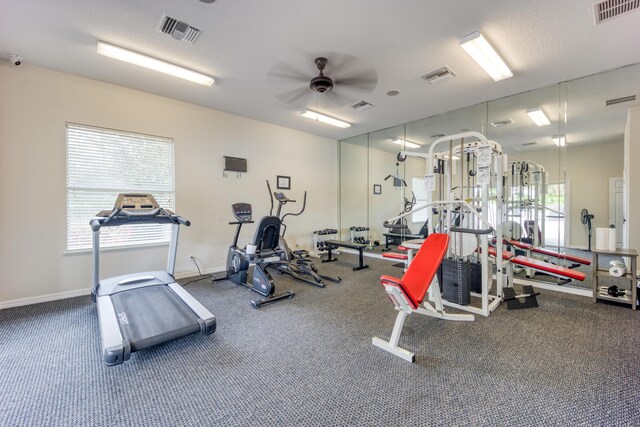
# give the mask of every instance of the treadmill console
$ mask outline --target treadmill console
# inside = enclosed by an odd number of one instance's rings
[[[232,205],[232,210],[235,217],[238,221],[242,223],[246,223],[251,222],[252,216],[252,208],[251,204],[245,203],[236,203]]]
[[[114,210],[118,209],[133,212],[141,212],[161,208],[152,194],[130,194],[122,193],[119,194],[114,206]]]

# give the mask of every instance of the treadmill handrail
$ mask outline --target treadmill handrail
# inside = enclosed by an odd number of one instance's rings
[[[123,225],[133,223],[155,223],[164,224],[166,223],[190,226],[190,221],[163,208],[154,209],[149,212],[133,212],[117,209],[111,214],[107,216],[96,216],[90,221],[91,227],[94,232],[99,230],[103,226],[117,227]],[[107,214],[104,211],[99,214]]]

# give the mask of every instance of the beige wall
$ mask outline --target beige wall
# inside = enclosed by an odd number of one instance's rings
[[[284,128],[116,86],[26,65],[16,68],[0,60],[0,179],[2,220],[0,224],[0,306],[84,293],[91,285],[91,253],[66,254],[66,154],[65,121],[169,137],[175,140],[176,190],[176,211],[194,224],[182,230],[176,269],[177,274],[196,271],[187,256],[194,255],[206,270],[223,268],[234,229],[226,223],[232,220],[230,205],[239,201],[252,202],[257,219],[266,214],[269,206],[265,180],[269,178],[273,185],[276,175],[291,175],[291,197],[301,200],[304,189],[309,191],[307,212],[301,216],[289,219],[287,235],[290,245],[311,248],[313,231],[319,227],[337,227],[337,142]],[[108,276],[128,272],[165,268],[166,246],[153,248],[112,250],[102,256],[102,276]],[[238,179],[233,173],[227,179],[222,176],[223,154],[248,158],[249,172]],[[253,229],[248,228],[240,238],[244,245],[252,236]],[[215,86],[207,90],[215,94]]]
[[[568,146],[564,158],[566,162],[566,179],[569,184],[570,193],[568,226],[570,235],[565,245],[575,247],[587,247],[588,241],[586,228],[580,221],[581,209],[586,208],[594,215],[592,245],[595,244],[595,227],[607,227],[609,223],[609,177],[623,177],[623,162],[624,158],[623,141],[619,142],[583,145],[574,147]],[[543,165],[547,173],[547,183],[560,182],[562,175],[559,165],[559,155],[557,150],[545,150],[509,155],[509,161],[529,160]]]
[[[638,213],[640,212],[640,186],[637,185],[640,180],[640,168],[637,161],[640,157],[640,106],[636,106],[628,110],[627,120],[625,130],[624,150],[625,158],[624,166],[625,172],[625,189],[627,204],[625,208],[625,218],[627,219],[628,231],[626,243],[627,247],[640,250],[640,222]]]

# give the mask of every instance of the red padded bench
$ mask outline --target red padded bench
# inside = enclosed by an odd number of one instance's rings
[[[561,278],[568,278],[582,281],[586,278],[586,274],[575,270],[535,259],[522,256],[516,256],[510,261],[514,264],[530,268],[541,271],[553,276]]]
[[[515,255],[511,252],[503,249],[502,254],[502,259],[505,260],[509,260],[513,258],[514,256]],[[497,249],[495,247],[489,246],[488,251],[489,255],[496,257],[497,253]]]
[[[444,312],[441,296],[436,284],[436,292],[432,292],[432,297],[435,302],[435,308],[424,300],[426,294],[447,251],[450,235],[435,233],[428,236],[418,251],[405,274],[401,279],[391,276],[383,275],[380,280],[387,294],[399,312],[390,338],[388,342],[376,337],[372,338],[372,344],[411,362],[415,361],[415,355],[397,346],[406,316],[414,312],[443,319],[452,320],[474,321],[473,315],[465,314],[449,314]]]
[[[532,244],[520,242],[520,241],[509,239],[503,239],[503,242],[508,245],[513,246],[519,249],[530,250],[535,247]]]
[[[403,254],[391,252],[385,252],[381,255],[385,258],[402,260],[406,260],[408,259],[408,255],[407,254]]]
[[[560,253],[546,249],[542,248],[532,248],[531,251],[537,253],[565,260],[584,265],[590,265],[592,260],[580,257],[567,254]]]

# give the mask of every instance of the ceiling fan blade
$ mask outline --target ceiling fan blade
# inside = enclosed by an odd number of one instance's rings
[[[302,83],[307,83],[313,76],[309,73],[305,73],[283,62],[279,62],[272,67],[267,74],[267,83],[272,84]]]
[[[377,82],[377,76],[374,72],[373,75],[353,77],[349,78],[338,79],[334,80],[336,88],[348,87],[348,89],[353,90],[369,93],[375,89]]]
[[[362,68],[359,65],[360,60],[356,57],[352,55],[344,53],[334,52],[330,52],[325,54],[328,59],[328,63],[326,69],[326,74],[331,75],[335,75],[338,73],[346,73],[352,71],[353,69]]]
[[[294,104],[305,96],[309,96],[311,92],[307,87],[302,87],[276,95],[276,97],[283,102],[289,104]],[[305,103],[300,103],[301,106]]]

